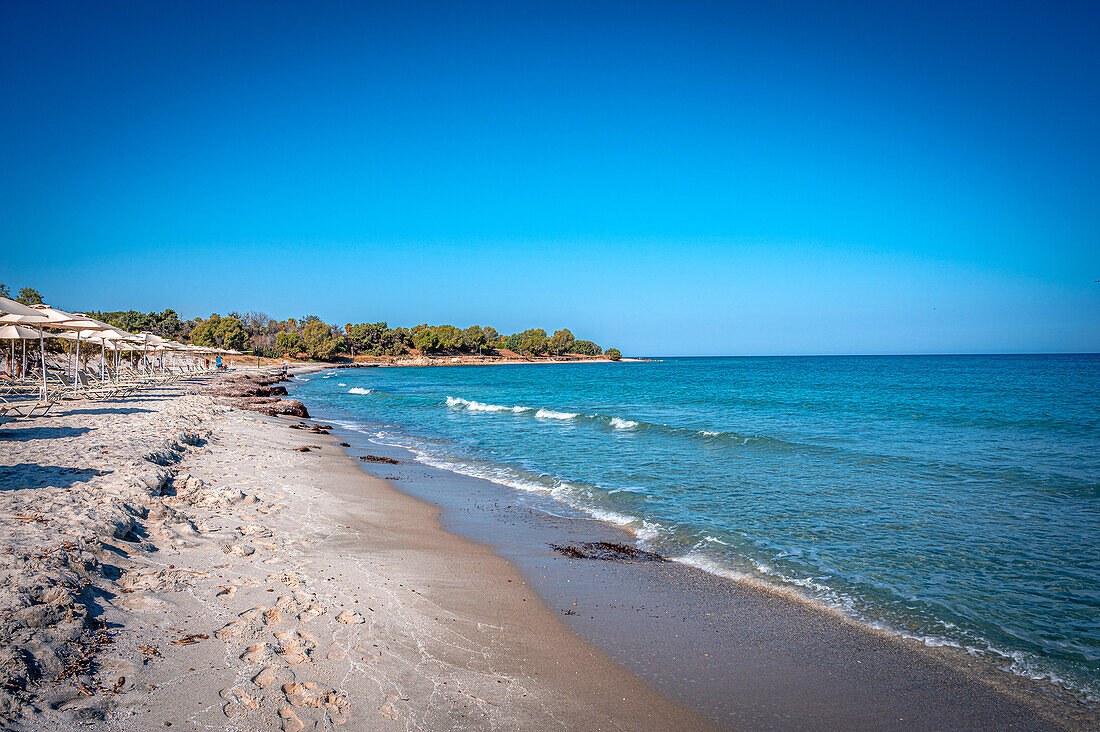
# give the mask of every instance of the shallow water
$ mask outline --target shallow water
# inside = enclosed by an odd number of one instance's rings
[[[1016,673],[1058,681],[1096,698],[1100,690],[1100,356],[960,356],[682,359],[648,363],[337,370],[313,376],[294,387],[297,396],[384,442],[406,446],[428,463],[544,494],[635,532],[644,546],[718,573],[779,584],[879,628],[996,657]]]

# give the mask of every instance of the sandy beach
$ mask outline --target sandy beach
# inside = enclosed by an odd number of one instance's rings
[[[497,729],[701,729],[707,721],[667,700],[575,636],[537,598],[514,567],[482,547],[441,530],[435,509],[362,472],[328,436],[287,429],[286,421],[229,408],[186,388],[162,387],[120,402],[84,402],[58,409],[51,418],[5,426],[0,466],[4,586],[0,599],[2,717],[5,728],[199,729]]]
[[[77,402],[58,408],[49,418],[4,425],[0,458],[0,513],[4,582],[0,597],[0,709],[5,729],[348,729],[910,729],[1087,729],[1091,712],[1064,715],[938,658],[796,603],[679,564],[575,562],[546,548],[550,542],[619,538],[610,527],[527,516],[494,498],[492,484],[463,486],[471,505],[437,507],[396,489],[388,477],[415,495],[435,478],[413,463],[361,462],[360,451],[318,423],[242,411],[197,381],[148,389],[123,401]]]

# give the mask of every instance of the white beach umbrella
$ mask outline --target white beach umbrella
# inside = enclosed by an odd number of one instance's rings
[[[12,372],[12,376],[14,376],[15,348],[15,340],[21,341],[34,340],[38,339],[38,331],[28,327],[11,323],[9,324],[0,325],[0,340],[8,340],[12,341],[12,348],[10,360],[10,365]]]
[[[136,337],[143,339],[143,346],[142,364],[144,369],[146,362],[149,347],[152,346],[155,351],[156,346],[161,345],[167,341],[147,331],[143,331]]]
[[[38,330],[16,324],[4,324],[0,326],[0,340],[38,340]]]
[[[81,335],[87,331],[108,334],[120,334],[124,332],[102,321],[90,317],[83,313],[64,313],[69,319],[53,322],[47,327],[61,327],[70,329],[76,332],[78,336],[76,343],[76,369],[79,369],[80,344],[81,340],[92,340]],[[102,345],[103,339],[99,337],[100,345]],[[70,375],[75,376],[75,372]],[[55,311],[60,313],[63,311]]]
[[[36,304],[29,307],[41,315],[47,317],[48,321],[42,324],[42,327],[47,327],[51,328],[62,327],[69,328],[68,323],[73,322],[77,315],[54,308],[44,304]],[[79,339],[76,340],[77,348],[77,360],[79,360]],[[71,350],[68,369],[72,374]]]
[[[105,371],[105,351],[110,350],[118,352],[126,349],[127,342],[134,338],[132,334],[103,322],[83,315],[79,322],[82,327],[87,326],[88,332],[80,336],[80,340],[95,341],[101,348],[100,368],[101,366],[100,380],[106,380]]]
[[[44,399],[46,392],[46,370],[43,327],[47,324],[65,320],[69,314],[58,311],[43,304],[27,306],[7,298],[0,297],[0,322],[32,325],[38,329],[38,338],[40,345],[41,373],[41,394]]]
[[[0,297],[0,322],[7,323],[15,323],[30,324],[47,322],[49,320],[48,316],[35,310],[31,307],[5,297]]]

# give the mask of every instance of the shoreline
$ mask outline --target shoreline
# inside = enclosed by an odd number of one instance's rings
[[[400,465],[359,461],[358,453],[391,454],[337,429],[246,412],[177,386],[161,386],[121,401],[69,404],[45,420],[4,427],[0,474],[0,524],[8,551],[2,563],[7,591],[0,591],[1,728],[148,729],[148,724],[239,729],[474,727],[598,729],[815,728],[866,729],[952,728],[1085,729],[1095,725],[1096,712],[1006,687],[994,668],[953,662],[946,650],[918,648],[795,601],[675,562],[589,561],[562,556],[547,545],[630,540],[625,532],[589,518],[565,515],[501,485],[433,468],[396,453]],[[13,667],[19,652],[33,664]]]
[[[667,574],[673,584],[695,583],[700,588],[696,595],[709,595],[708,611],[728,603],[745,602],[735,595],[755,595],[762,606],[779,606],[794,602],[805,626],[829,626],[818,641],[827,647],[836,636],[847,636],[846,642],[861,653],[878,653],[895,657],[894,669],[883,665],[879,673],[895,675],[899,688],[906,686],[905,676],[922,677],[913,670],[918,666],[930,688],[937,688],[937,677],[952,676],[952,685],[964,691],[956,704],[971,715],[964,726],[974,727],[979,719],[990,725],[992,719],[1027,728],[1090,728],[1097,723],[1097,706],[1054,684],[1008,672],[999,658],[974,658],[961,649],[934,646],[895,630],[872,626],[791,591],[759,581],[743,579],[674,559],[679,568]],[[565,599],[558,588],[548,588],[546,581],[540,585],[535,573],[546,569],[547,551],[528,552],[498,537],[510,531],[500,525],[519,523],[535,524],[539,521],[515,516],[471,519],[472,514],[504,513],[498,505],[531,498],[520,491],[479,478],[420,463],[421,468],[457,475],[465,491],[478,483],[496,487],[468,505],[416,489],[425,483],[422,474],[399,479],[398,488],[444,508],[445,525],[451,530],[487,544],[522,567],[548,605],[560,604]],[[604,628],[589,632],[568,617],[569,626],[637,673],[646,666],[637,659],[653,653],[642,649],[616,655],[616,648],[630,639],[612,631],[614,623],[593,618],[593,624]],[[554,516],[555,530],[572,537],[562,524],[599,524],[599,530],[572,532],[584,539],[635,542],[638,537],[614,525],[589,516],[565,518]],[[722,721],[707,704],[682,693],[682,673],[654,684],[672,698]],[[637,581],[639,572],[623,570],[615,593],[631,595],[622,585]],[[541,536],[543,548],[548,540],[545,530],[528,531],[517,543],[530,547],[532,536]],[[607,587],[592,591],[589,601],[615,601]],[[374,453],[394,456],[379,444],[367,438]],[[679,643],[678,653],[693,652],[693,643]],[[682,606],[683,622],[689,622],[691,608]],[[388,446],[412,460],[417,460],[403,448]],[[736,690],[711,688],[714,697]],[[364,469],[380,476],[379,466],[364,465]],[[820,716],[810,715],[804,722],[820,722]],[[800,633],[799,622],[785,631]],[[608,570],[607,563],[595,563],[601,570]],[[767,627],[766,613],[758,615]],[[952,695],[941,686],[945,699]],[[565,510],[564,504],[548,499]],[[885,650],[870,648],[880,644]],[[878,719],[874,728],[886,720]],[[942,720],[931,726],[943,726]]]
[[[4,594],[0,615],[6,654],[35,654],[36,664],[15,670],[4,663],[3,728],[96,728],[141,730],[157,727],[252,729],[363,728],[707,729],[709,722],[667,699],[572,633],[533,593],[515,568],[485,547],[443,530],[435,508],[364,472],[323,434],[287,429],[294,421],[218,406],[208,397],[162,386],[123,401],[66,406],[44,423],[4,426],[6,453],[0,461],[0,522],[9,550],[5,573],[9,586],[28,587],[48,576],[66,592]],[[75,564],[65,540],[78,540],[85,557]]]

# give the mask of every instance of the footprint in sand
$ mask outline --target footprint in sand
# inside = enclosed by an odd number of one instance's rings
[[[276,606],[265,611],[262,616],[263,625],[268,626],[277,625],[283,621],[283,614],[286,609],[287,608]]]
[[[223,599],[230,599],[236,592],[238,588],[231,586],[219,586],[218,591],[215,595],[216,598]]]
[[[260,618],[267,609],[261,606],[257,606],[249,609],[238,614],[238,617],[243,620],[251,622],[256,621]]]
[[[304,727],[304,725],[299,717],[294,713],[293,709],[289,707],[279,709],[279,715],[282,721],[281,729],[285,732],[300,732]]]
[[[269,646],[265,641],[248,647],[240,656],[240,660],[250,663],[259,664],[272,659],[272,652]]]
[[[309,661],[311,653],[316,646],[315,639],[308,634],[298,633],[275,633],[278,644],[275,650],[284,660],[289,665],[297,665]]]
[[[223,712],[226,716],[231,718],[241,716],[257,710],[260,704],[258,699],[237,687],[234,687],[221,690],[221,698],[227,702],[223,706]]]
[[[365,622],[365,618],[360,613],[351,611],[350,609],[345,609],[341,614],[337,616],[336,621],[345,624],[361,624]]]
[[[280,574],[269,574],[267,579],[279,581],[291,589],[295,588],[302,584],[302,583],[299,577],[290,573],[284,573]]]
[[[222,641],[227,641],[232,638],[242,635],[247,626],[246,622],[239,620],[229,622],[214,633],[215,638]]]
[[[276,679],[276,670],[274,666],[266,666],[251,679],[252,683],[261,689],[265,689],[273,683]]]
[[[349,705],[346,697],[337,693],[334,689],[311,682],[304,681],[284,684],[282,690],[288,702],[295,708],[308,707],[326,710],[332,719],[338,724],[344,722],[343,717]]]

